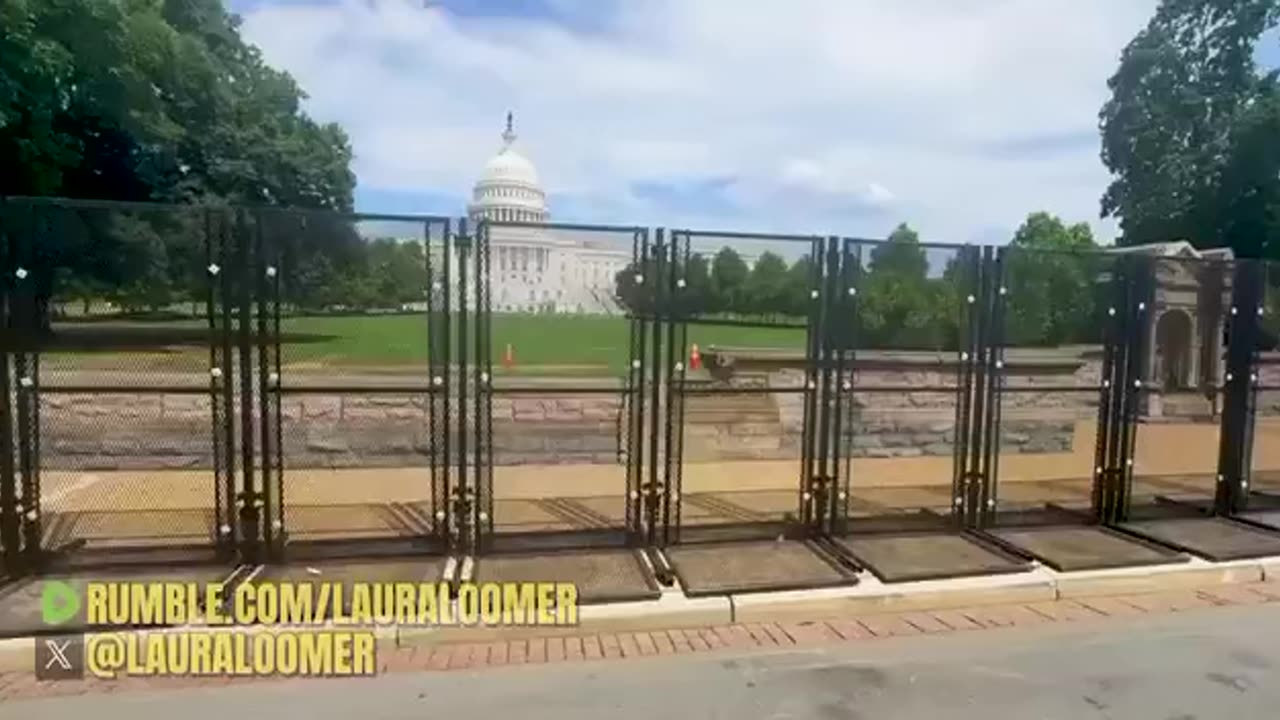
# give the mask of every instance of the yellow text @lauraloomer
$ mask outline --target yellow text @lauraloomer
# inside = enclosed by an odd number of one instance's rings
[[[90,675],[100,678],[178,676],[206,677],[213,676],[291,676],[304,677],[370,676],[377,673],[376,644],[373,632],[336,630],[246,632],[241,630],[225,628],[165,633],[135,633],[113,632],[87,636],[85,642],[85,666]]]
[[[578,617],[576,585],[564,583],[497,583],[461,584],[452,599],[448,583],[349,583],[327,582],[278,583],[245,582],[230,590],[220,583],[206,584],[174,582],[89,582],[86,588],[86,621],[91,625],[182,625],[192,623],[216,625],[375,625],[576,625]]]

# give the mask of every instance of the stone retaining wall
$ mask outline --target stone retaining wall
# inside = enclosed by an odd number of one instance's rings
[[[45,469],[98,470],[208,468],[213,463],[211,403],[207,395],[47,393],[42,396],[41,423],[42,454]],[[287,396],[282,403],[282,436],[286,467],[400,467],[427,464],[432,432],[427,395],[350,393]],[[617,460],[617,419],[621,405],[619,397],[602,395],[545,398],[496,398],[493,404],[493,457],[498,464],[612,462]],[[238,415],[234,430],[239,435]]]
[[[42,454],[45,469],[105,470],[116,469],[204,468],[212,465],[210,401],[206,395],[42,393]],[[303,468],[425,466],[432,438],[428,396],[368,391],[359,393],[288,395],[282,405],[285,466]],[[685,409],[684,453],[689,461],[799,458],[803,416],[802,374],[784,370],[727,381],[711,381],[711,387],[749,382],[790,392],[689,396]],[[493,406],[493,451],[496,464],[611,463],[618,461],[620,397],[612,394],[574,394],[566,392],[548,396],[519,395],[495,398]],[[877,387],[923,387],[954,383],[954,374],[935,369],[882,369],[859,371],[846,428],[852,431],[848,446],[853,457],[950,456],[954,443],[954,392],[876,392]],[[1001,449],[1005,452],[1040,453],[1070,451],[1075,421],[1092,417],[1096,400],[1092,393],[1029,391],[1006,395]],[[1075,373],[1012,378],[1021,387],[1089,382],[1096,368],[1085,362]],[[623,422],[621,443],[627,444]]]
[[[41,453],[46,470],[209,468],[213,462],[209,397],[203,394],[111,394],[42,392]],[[382,393],[372,388],[361,393],[288,395],[282,405],[284,449],[287,466],[300,468],[425,466],[430,446],[431,426],[426,395]],[[855,457],[950,456],[955,442],[954,391],[914,389],[955,386],[954,358],[930,353],[867,353],[849,378],[854,388],[846,424],[849,453]],[[804,374],[787,366],[795,360],[770,356],[762,362],[740,357],[696,380],[708,388],[744,386],[773,388],[781,392],[689,396],[685,409],[684,454],[689,461],[799,458],[804,411]],[[618,460],[620,398],[615,395],[563,393],[496,397],[493,406],[493,458],[500,465],[535,463],[612,463]],[[1076,422],[1096,417],[1097,394],[1088,390],[1099,383],[1100,361],[1086,349],[1059,349],[1009,361],[1002,414],[1001,451],[1007,453],[1071,452]],[[1260,391],[1257,406],[1261,416],[1280,417],[1280,355],[1266,354],[1259,370]],[[709,366],[718,358],[707,353]]]
[[[95,395],[80,394],[47,396],[42,407],[42,453],[45,468],[87,470],[209,468],[213,461],[208,398],[195,396]],[[425,465],[430,445],[429,413],[424,399],[407,396],[324,395],[289,398],[282,409],[286,467],[387,467]],[[618,460],[618,397],[576,397],[495,399],[493,426],[494,461],[499,465],[557,463],[612,463]],[[767,416],[758,411],[732,420],[702,420],[686,407],[685,456],[690,461],[799,458],[801,443],[801,423],[783,416],[802,414],[801,395],[757,396],[772,411]],[[847,447],[853,457],[905,457],[952,454],[955,432],[951,406],[939,405],[936,410],[899,412],[872,404],[857,409]],[[1074,421],[1068,418],[1009,419],[1003,423],[1003,452],[1056,452],[1070,450]],[[704,407],[715,401],[699,397]],[[624,426],[622,444],[628,443]]]
[[[894,361],[874,360],[850,374],[853,390],[848,454],[853,457],[895,457],[946,456],[954,453],[955,438],[956,376],[954,369],[945,368],[914,369],[901,356]],[[1009,368],[1002,404],[1000,451],[1004,453],[1071,452],[1077,422],[1096,417],[1098,395],[1088,390],[1100,382],[1101,362],[1093,358],[1061,363],[1049,363]],[[803,397],[796,395],[777,395],[778,402],[794,433],[798,433],[803,419]],[[766,385],[779,388],[798,387],[805,381],[803,373],[793,370],[767,372]],[[761,378],[742,373],[737,383],[758,384]],[[932,388],[913,391],[909,388]]]

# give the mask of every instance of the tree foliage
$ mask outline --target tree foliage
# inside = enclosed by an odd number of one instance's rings
[[[347,138],[339,126],[318,124],[300,110],[304,94],[289,75],[266,65],[257,49],[240,38],[237,17],[226,12],[219,0],[0,0],[0,21],[7,30],[0,38],[0,161],[7,171],[0,179],[0,193],[11,195],[53,195],[102,199],[180,201],[213,197],[234,203],[276,204],[350,211],[354,184]]]
[[[1241,255],[1280,254],[1275,215],[1280,168],[1275,121],[1277,90],[1275,74],[1261,75],[1254,61],[1254,47],[1265,31],[1280,22],[1280,0],[1163,0],[1151,22],[1124,49],[1118,69],[1108,83],[1113,94],[1101,110],[1102,158],[1115,177],[1102,198],[1102,216],[1119,217],[1126,245],[1185,239],[1200,247],[1230,245]]]
[[[744,290],[744,297],[740,303],[745,311],[755,314],[768,314],[772,312],[785,312],[787,308],[787,298],[788,266],[782,257],[771,252],[764,252],[756,261],[747,278]]]
[[[929,279],[929,260],[916,232],[904,223],[893,230],[884,244],[874,246],[870,252],[869,265],[859,293],[861,321],[860,331],[864,342],[873,347],[887,347],[932,348],[941,347],[948,334],[944,316],[949,310],[944,304],[939,281]]]
[[[729,247],[723,247],[712,259],[710,270],[710,305],[708,309],[713,312],[749,313],[753,304],[747,283],[750,273],[747,265],[735,250]]]
[[[848,259],[855,266],[849,276],[857,289],[856,318],[851,319],[861,348],[944,350],[959,348],[961,310],[974,290],[973,264],[975,248],[924,246],[913,229],[902,223],[883,241],[851,244]],[[1007,342],[1016,345],[1054,345],[1094,341],[1099,325],[1093,321],[1100,278],[1110,256],[1097,252],[1088,224],[1067,225],[1057,218],[1043,212],[1031,214],[1012,239],[1005,266],[1008,289]],[[748,268],[737,251],[727,247],[718,251],[710,263],[700,254],[675,267],[676,277],[686,278],[686,286],[669,299],[671,309],[690,317],[771,319],[804,322],[813,306],[812,291],[818,288],[812,259],[805,254],[788,263],[781,255],[765,252]],[[616,294],[621,304],[633,313],[649,312],[653,306],[653,263],[646,263],[639,271],[635,263],[618,273]],[[642,285],[634,281],[638,274],[646,278]]]
[[[0,0],[0,169],[0,194],[224,205],[279,205],[350,212],[356,180],[350,169],[351,150],[345,133],[336,125],[316,123],[301,109],[304,94],[289,75],[267,66],[257,49],[240,38],[238,18],[226,11],[221,0]],[[201,223],[180,212],[169,218],[139,213],[38,212],[11,208],[5,223],[24,226],[38,238],[46,293],[56,278],[59,294],[99,292],[128,306],[158,306],[183,294],[192,269],[202,267]],[[331,281],[323,265],[341,265],[354,258],[335,251],[360,245],[352,227],[326,228],[335,237],[304,239],[319,251],[299,250],[298,275]],[[69,235],[53,232],[53,225],[78,231]],[[325,292],[314,286],[303,294]]]
[[[1056,217],[1044,212],[1030,214],[1017,230],[1005,255],[1003,281],[1006,288],[1006,341],[1012,345],[1055,345],[1096,340],[1100,325],[1094,322],[1106,267],[1114,256],[1088,252],[1096,248],[1090,227],[1085,222],[1068,226]]]

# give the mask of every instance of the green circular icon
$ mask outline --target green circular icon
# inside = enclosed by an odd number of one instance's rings
[[[43,622],[47,625],[61,625],[69,621],[76,616],[80,607],[80,601],[79,594],[71,584],[62,581],[52,580],[43,582],[41,597],[41,609]]]

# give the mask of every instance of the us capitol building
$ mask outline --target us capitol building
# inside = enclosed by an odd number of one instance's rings
[[[614,296],[616,275],[631,262],[631,237],[624,233],[585,232],[533,227],[503,226],[502,222],[547,223],[551,219],[534,164],[516,149],[512,118],[509,112],[500,151],[486,163],[466,211],[473,226],[483,220],[499,223],[489,228],[491,295],[491,309],[497,312],[614,314],[622,312]]]

